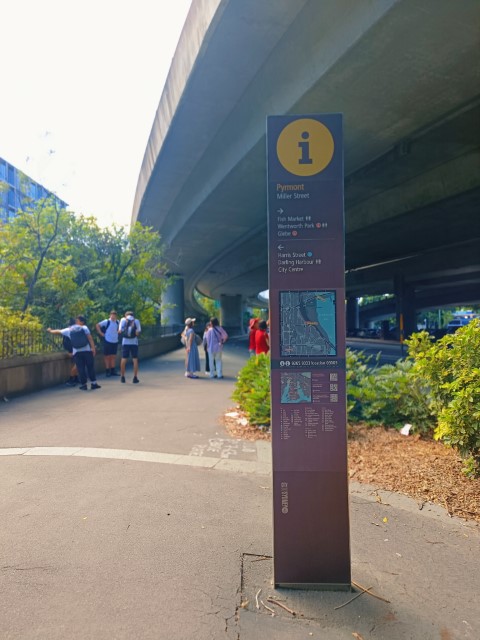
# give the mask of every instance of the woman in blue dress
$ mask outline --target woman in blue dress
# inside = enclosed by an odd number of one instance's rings
[[[196,318],[187,318],[185,321],[185,328],[183,333],[186,352],[186,360],[185,358],[186,366],[185,377],[196,379],[197,377],[196,372],[201,370],[198,348],[196,342],[194,329],[193,329]]]

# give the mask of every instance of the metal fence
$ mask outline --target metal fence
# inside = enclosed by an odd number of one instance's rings
[[[15,330],[0,330],[0,359],[5,359],[15,357],[26,357],[39,354],[60,352],[63,351],[63,339],[61,335],[51,334],[43,330],[17,329]],[[140,339],[155,338],[182,332],[183,326],[170,326],[155,325],[142,327]],[[95,332],[92,334],[95,342],[98,346],[102,343],[100,338]]]
[[[50,334],[43,330],[21,329],[13,330],[0,330],[0,359],[4,359],[19,356],[24,357],[44,353],[58,352],[62,350],[62,336]]]

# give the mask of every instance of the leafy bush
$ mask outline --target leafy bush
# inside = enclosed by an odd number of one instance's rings
[[[414,376],[425,381],[429,388],[431,409],[437,416],[437,425],[433,436],[448,445],[456,448],[466,460],[465,470],[468,476],[478,474],[480,470],[480,320],[474,320],[467,325],[433,344],[425,332],[415,334],[408,340],[409,356],[414,361],[413,368]]]
[[[0,358],[7,358],[17,356],[28,356],[33,354],[56,350],[55,340],[45,332],[39,319],[27,312],[23,313],[14,311],[0,306],[0,315],[2,319],[0,330]]]
[[[1,327],[3,331],[26,330],[42,330],[42,325],[40,319],[27,312],[22,313],[0,306],[0,315],[2,319]]]
[[[246,365],[240,372],[238,376],[236,386],[232,397],[246,414],[251,424],[269,426],[271,421],[270,408],[270,357],[264,353],[257,356],[249,359]]]
[[[369,373],[372,356],[366,356],[363,351],[354,351],[346,348],[346,374],[347,396],[347,415],[349,420],[360,420],[362,417],[362,394],[363,380]]]
[[[411,423],[415,431],[423,433],[431,433],[434,425],[434,418],[426,392],[425,386],[419,377],[415,378],[412,374],[413,363],[409,361],[399,361],[392,365],[378,366],[378,356],[376,359],[377,363],[372,366],[372,356],[367,356],[362,352],[354,352],[347,349],[347,409],[349,420],[363,420],[377,424],[399,427],[407,422]]]

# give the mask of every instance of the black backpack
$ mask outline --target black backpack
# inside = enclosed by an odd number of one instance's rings
[[[135,338],[137,334],[136,333],[137,329],[136,325],[135,318],[133,320],[129,321],[127,320],[122,331],[122,337],[124,338],[131,339]]]
[[[74,349],[79,349],[84,347],[88,345],[89,343],[86,332],[81,328],[76,329],[70,328],[70,338],[71,344]]]
[[[72,345],[71,341],[69,337],[65,335],[62,339],[62,345],[64,349],[68,352],[71,352],[72,350]]]

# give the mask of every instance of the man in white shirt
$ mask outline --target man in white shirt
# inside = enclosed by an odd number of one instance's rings
[[[90,332],[86,324],[86,320],[84,316],[77,316],[75,319],[75,324],[67,328],[55,330],[50,328],[46,329],[49,333],[67,336],[71,341],[73,352],[73,357],[77,367],[80,380],[80,390],[87,390],[87,380],[89,377],[91,384],[91,389],[94,390],[102,388],[97,384],[94,363],[94,358],[96,353],[96,349]]]
[[[126,383],[125,376],[126,364],[129,357],[131,357],[133,362],[133,371],[134,375],[133,380],[134,385],[139,383],[138,374],[138,336],[141,332],[141,326],[139,320],[135,319],[132,311],[127,311],[121,320],[119,325],[118,334],[122,336],[122,348],[121,371],[121,382]]]
[[[120,375],[115,370],[116,355],[118,348],[118,336],[119,322],[117,318],[117,312],[113,310],[109,313],[109,318],[102,321],[96,324],[97,333],[103,338],[103,350],[106,373],[107,377]]]

